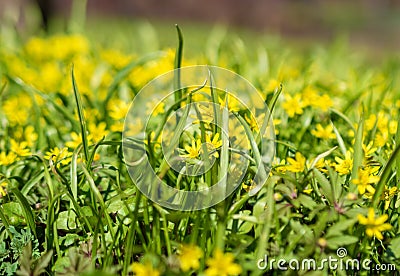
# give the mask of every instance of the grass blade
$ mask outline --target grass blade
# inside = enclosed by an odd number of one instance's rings
[[[175,100],[176,102],[180,100],[182,97],[182,92],[180,88],[181,86],[181,81],[180,70],[182,62],[183,50],[183,36],[180,28],[177,24],[175,25],[178,36],[178,46],[176,51],[174,67],[175,71],[174,80]]]
[[[358,178],[358,171],[362,165],[363,161],[363,147],[362,149],[363,141],[363,128],[364,123],[363,114],[362,114],[359,122],[355,137],[354,151],[353,166],[351,175],[351,179],[353,179],[353,180]],[[357,187],[356,185],[350,185],[349,189],[350,189],[351,192],[355,192]]]
[[[81,132],[82,141],[85,159],[87,162],[89,159],[89,153],[88,144],[87,133],[86,122],[84,117],[84,113],[82,101],[77,85],[74,75],[74,68],[72,65],[71,72],[72,84],[76,102],[79,119]]]
[[[396,145],[398,146],[396,147],[383,170],[382,174],[378,183],[376,186],[376,189],[374,195],[372,199],[372,205],[375,209],[377,207],[380,201],[381,195],[384,189],[385,184],[387,184],[389,178],[392,172],[392,168],[400,158],[400,145]],[[400,184],[398,182],[398,188],[400,188]]]

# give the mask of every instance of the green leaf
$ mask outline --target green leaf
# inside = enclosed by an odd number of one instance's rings
[[[6,219],[10,225],[14,225],[15,226],[19,225],[24,224],[26,223],[23,212],[21,206],[18,202],[8,202],[3,204],[2,205],[2,211]]]
[[[31,208],[27,200],[17,188],[12,188],[11,190],[17,198],[18,200],[21,205],[26,221],[35,237],[37,237],[36,230],[36,226],[33,213]]]
[[[336,236],[328,238],[327,241],[327,246],[331,249],[337,249],[342,246],[349,245],[355,243],[359,241],[359,237],[352,236],[348,235],[339,235],[341,236]]]
[[[67,230],[75,229],[77,228],[76,219],[76,213],[70,210],[68,211],[63,211],[58,214],[57,221],[57,227],[58,229]]]
[[[393,239],[390,244],[389,249],[393,252],[394,256],[398,259],[400,259],[400,237],[396,237],[398,238]]]
[[[305,207],[311,210],[318,204],[311,198],[311,197],[304,194],[300,194],[297,199],[298,202]]]
[[[343,231],[347,230],[349,228],[353,225],[355,224],[355,220],[348,219],[343,221],[337,222],[329,228],[325,237],[327,238],[330,237],[341,235]]]
[[[79,241],[80,237],[79,235],[75,234],[68,233],[65,237],[61,238],[60,239],[60,240],[63,244],[64,246],[69,247],[71,245],[76,243],[76,241]]]
[[[314,175],[318,182],[321,188],[323,195],[326,197],[330,204],[334,205],[335,200],[331,184],[329,181],[321,172],[314,168],[313,171]]]
[[[37,261],[33,274],[38,276],[45,272],[46,267],[48,266],[53,256],[53,251],[51,250],[43,254]]]

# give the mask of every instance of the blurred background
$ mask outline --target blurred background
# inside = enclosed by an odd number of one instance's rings
[[[345,36],[351,45],[376,51],[398,51],[400,44],[400,0],[281,0],[277,1],[271,0],[170,0],[166,1],[154,0],[82,0],[78,1],[66,0],[0,0],[0,17],[3,25],[14,24],[22,36],[27,33],[38,32],[45,30],[50,32],[62,29],[79,30],[84,23],[97,29],[98,32],[107,31],[114,21],[137,22],[149,21],[161,38],[170,34],[165,31],[166,26],[173,32],[173,23],[179,23],[185,30],[185,25],[191,31],[205,32],[210,31],[209,25],[227,26],[231,29],[240,30],[249,30],[254,33],[255,38],[260,34],[267,34],[282,37],[299,43],[303,43],[319,41],[328,43],[339,36]],[[70,16],[75,17],[74,26],[68,23]],[[86,6],[86,10],[81,7]]]

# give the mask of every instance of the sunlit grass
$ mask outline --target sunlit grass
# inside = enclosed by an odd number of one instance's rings
[[[159,41],[157,30],[143,22],[134,34],[122,25],[116,34],[93,35],[92,31],[84,35],[61,34],[30,38],[16,43],[17,47],[12,49],[0,46],[0,122],[2,126],[0,130],[0,232],[0,274],[12,274],[16,271],[38,270],[45,269],[48,274],[76,275],[80,273],[104,274],[171,275],[192,274],[223,275],[272,273],[269,268],[262,270],[257,267],[257,261],[265,257],[301,260],[307,258],[324,259],[330,256],[338,258],[337,249],[344,246],[350,259],[371,259],[373,264],[400,264],[399,213],[399,111],[400,105],[398,76],[400,61],[393,57],[381,63],[369,62],[368,57],[352,54],[343,43],[298,50],[276,39],[254,42],[248,47],[246,38],[217,26],[213,31],[184,36],[184,47],[175,48],[177,41],[174,27],[170,25],[172,42]],[[235,111],[250,145],[247,159],[251,163],[239,188],[224,201],[213,207],[201,211],[181,212],[161,207],[141,194],[130,178],[124,163],[121,134],[126,113],[133,98],[148,81],[172,69],[195,64],[219,65],[239,73],[252,82],[272,109],[276,132],[276,154],[268,179],[255,194],[253,179],[261,162],[258,133],[240,107]],[[168,185],[189,189],[195,185],[211,185],[226,174],[229,148],[224,137],[214,140],[218,131],[202,123],[196,137],[176,140],[185,158],[195,159],[208,150],[197,146],[198,140],[217,145],[211,153],[217,161],[214,167],[202,177],[185,177],[170,170],[160,153],[161,127],[146,134],[146,152],[149,159]],[[192,101],[194,91],[177,91],[173,110]],[[223,93],[210,91],[211,102],[229,105]],[[320,273],[326,275],[356,274],[352,271],[333,270],[326,267]],[[164,123],[170,111],[159,108],[156,123]],[[223,111],[217,119],[226,124],[228,117]],[[31,255],[25,246],[32,242]],[[155,33],[145,38],[148,30]],[[275,270],[277,276],[283,271]]]

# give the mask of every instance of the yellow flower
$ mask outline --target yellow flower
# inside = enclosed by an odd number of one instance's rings
[[[97,125],[94,123],[89,123],[88,128],[91,135],[91,137],[93,140],[93,141],[97,142],[107,135],[109,131],[106,128],[106,124],[105,122],[101,122]]]
[[[206,134],[206,138],[207,148],[209,151],[216,151],[212,153],[217,159],[219,156],[218,152],[216,150],[222,146],[222,140],[219,139],[219,133],[216,133],[211,141],[211,134]]]
[[[326,168],[325,170],[325,167],[329,166],[329,161],[327,161],[323,158],[320,158],[314,165],[313,167],[319,170],[319,171],[327,173],[328,172]],[[311,167],[311,165],[315,162],[315,158],[313,158],[309,163],[309,167]]]
[[[171,70],[173,70],[174,66],[175,51],[172,49],[167,49],[164,56],[159,58],[159,59],[148,62],[144,66],[139,66],[132,70],[128,77],[129,81],[131,82],[134,87],[140,88],[144,86],[148,82],[157,76],[158,76]]]
[[[70,148],[74,148],[73,149],[78,147],[82,142],[81,136],[75,132],[71,132],[70,134],[72,141],[70,141],[66,142],[66,146]]]
[[[110,131],[117,132],[122,132],[124,127],[124,122],[120,121],[117,121],[113,123],[110,128],[112,130]]]
[[[366,145],[362,144],[362,148],[364,153],[365,158],[371,157],[374,152],[376,152],[377,148],[375,147],[373,147],[373,143],[372,141]]]
[[[100,55],[103,60],[117,69],[121,69],[127,65],[132,61],[132,57],[126,55],[119,51],[111,49],[106,49],[108,50],[101,50]]]
[[[201,140],[199,139],[195,140],[195,139],[192,140],[192,144],[191,146],[187,145],[184,147],[188,154],[182,155],[180,156],[185,158],[189,158],[193,159],[198,157],[200,153],[201,149]]]
[[[69,148],[75,149],[76,148],[81,144],[82,144],[82,136],[79,134],[75,132],[71,132],[70,135],[72,140],[67,142],[66,143],[65,145]],[[92,135],[87,135],[88,144],[89,143],[91,143],[92,137]]]
[[[266,88],[267,93],[268,92],[272,92],[276,90],[276,89],[280,87],[280,84],[281,82],[275,79],[271,79],[271,81],[270,79]]]
[[[72,152],[70,152],[68,151],[68,147],[63,147],[65,148],[60,149],[57,147],[56,147],[48,151],[44,157],[45,159],[49,160],[51,159],[52,161],[55,156],[55,161],[59,162],[60,164],[65,165],[69,164],[71,161]]]
[[[328,111],[329,108],[333,106],[333,103],[331,99],[327,94],[323,94],[322,96],[318,96],[318,99],[311,105],[313,106],[319,108],[323,111]]]
[[[128,123],[126,130],[125,128],[125,135],[128,136],[135,136],[139,134],[140,132],[144,131],[144,127],[141,119],[139,118],[137,118],[132,121],[133,120],[129,120],[125,121]]]
[[[18,160],[17,155],[13,152],[9,152],[7,155],[5,152],[1,152],[0,155],[0,165],[4,165],[5,166],[13,164],[14,162]]]
[[[242,271],[242,269],[238,264],[234,263],[234,256],[232,253],[228,253],[224,254],[221,250],[217,249],[214,253],[214,256],[206,261],[208,267],[205,271],[206,276],[220,276],[235,275],[239,275]]]
[[[203,251],[198,246],[194,245],[183,245],[180,250],[180,252],[178,256],[180,263],[181,271],[186,272],[192,269],[196,270],[199,268],[200,264],[199,259],[203,257]]]
[[[33,147],[34,145],[34,144],[38,138],[38,134],[34,131],[34,127],[30,125],[26,127],[24,133],[25,139],[29,147]]]
[[[135,262],[131,264],[131,268],[134,274],[134,275],[141,276],[159,276],[161,272],[154,268],[153,267],[150,263],[143,264]]]
[[[230,94],[227,94],[223,99],[219,99],[219,104],[221,105],[221,109],[225,107],[227,103],[227,109],[231,112],[238,112],[241,108],[241,102],[234,96]]]
[[[389,138],[389,134],[388,131],[380,131],[382,132],[378,132],[375,137],[374,142],[378,147],[383,147],[387,142]]]
[[[287,168],[286,164],[285,159],[282,159],[278,164],[274,165],[273,169],[277,172],[282,174],[286,174],[285,173],[287,169]]]
[[[390,188],[385,185],[384,191],[383,192],[381,196],[381,199],[385,201],[385,205],[384,208],[386,211],[389,207],[391,199],[398,193],[398,191],[397,187],[392,187]]]
[[[317,90],[316,88],[311,86],[307,86],[302,92],[303,103],[304,107],[310,106],[313,107],[321,109],[323,111],[327,111],[329,108],[333,106],[333,102],[329,96],[327,94],[319,95]]]
[[[290,157],[287,158],[287,163],[288,161],[289,165],[286,165],[286,170],[293,172],[301,172],[304,170],[306,162],[306,158],[299,152],[296,152],[295,157],[295,159],[294,159]]]
[[[295,116],[295,114],[299,114],[299,115],[303,113],[303,108],[304,106],[301,99],[301,95],[299,94],[297,94],[293,97],[288,94],[285,98],[286,98],[282,106],[290,118]]]
[[[353,160],[350,151],[347,151],[344,159],[337,157],[335,157],[335,161],[338,163],[334,165],[337,172],[342,175],[345,175],[350,173],[352,169],[353,165]]]
[[[248,181],[250,182],[242,183],[242,188],[247,192],[248,192],[256,187],[256,183],[253,181]]]
[[[257,121],[254,117],[253,114],[248,115],[246,112],[245,117],[245,119],[248,124],[249,125],[251,130],[253,131],[257,131],[258,132],[259,127]]]
[[[396,121],[390,121],[389,124],[389,133],[393,135],[396,134],[398,125],[398,122]]]
[[[3,105],[3,109],[4,113],[12,126],[17,125],[25,125],[27,122],[29,117],[30,111],[30,109],[32,105],[31,98],[28,96],[24,94],[20,94],[16,97],[13,97],[6,100]]]
[[[88,40],[84,37],[79,35],[56,35],[44,39],[36,37],[32,38],[26,43],[25,48],[28,55],[36,61],[40,61],[48,59],[64,60],[72,57],[78,54],[83,54],[88,52],[89,48],[89,44]]]
[[[371,114],[365,121],[365,129],[368,131],[372,130],[374,128],[376,120],[376,116],[375,114]]]
[[[303,189],[303,193],[310,195],[313,190],[313,188],[312,188],[308,186],[307,185],[306,189]]]
[[[379,111],[377,118],[377,128],[382,132],[387,132],[388,130],[388,126],[389,120],[385,113],[383,111]]]
[[[335,139],[336,137],[336,136],[333,131],[333,127],[332,125],[328,125],[324,128],[321,124],[317,124],[316,127],[316,129],[312,130],[311,129],[311,134],[318,138],[325,139]]]
[[[305,87],[301,94],[302,95],[303,103],[303,107],[311,106],[315,105],[313,104],[318,101],[319,97],[319,96],[318,92],[316,88],[312,86],[308,86],[306,87]]]
[[[273,123],[274,127],[277,127],[276,126],[281,124],[282,121],[279,119],[273,119]],[[279,133],[279,129],[275,128],[274,130],[275,130],[275,135],[278,135]]]
[[[372,186],[372,184],[376,184],[379,180],[379,176],[373,175],[371,174],[374,172],[369,169],[360,169],[358,172],[358,178],[352,180],[352,183],[357,185],[358,186],[358,190],[360,194],[364,194],[367,190],[370,194],[374,194],[375,190]]]
[[[388,215],[386,214],[376,218],[375,217],[374,209],[373,208],[369,208],[368,212],[368,216],[366,217],[360,214],[358,216],[359,223],[366,226],[366,233],[369,237],[373,237],[374,236],[380,240],[384,239],[381,232],[384,231],[389,230],[393,227],[389,224],[384,222],[388,219]]]
[[[13,139],[11,139],[11,151],[15,153],[18,156],[22,156],[20,157],[27,156],[28,156],[32,154],[30,150],[30,149],[27,148],[28,144],[26,141],[19,143],[17,142]]]
[[[108,106],[109,116],[113,119],[117,121],[123,119],[124,119],[127,114],[128,113],[130,104],[125,102],[121,100],[111,100]]]
[[[7,192],[6,193],[5,187],[7,187],[7,182],[3,181],[0,183],[0,198],[6,196]]]
[[[157,102],[153,101],[150,101],[152,102],[147,103],[146,107],[147,105],[148,114],[151,114],[152,116],[156,116],[165,112],[165,103],[163,102],[157,103],[155,107],[152,109],[151,109],[154,105]]]

